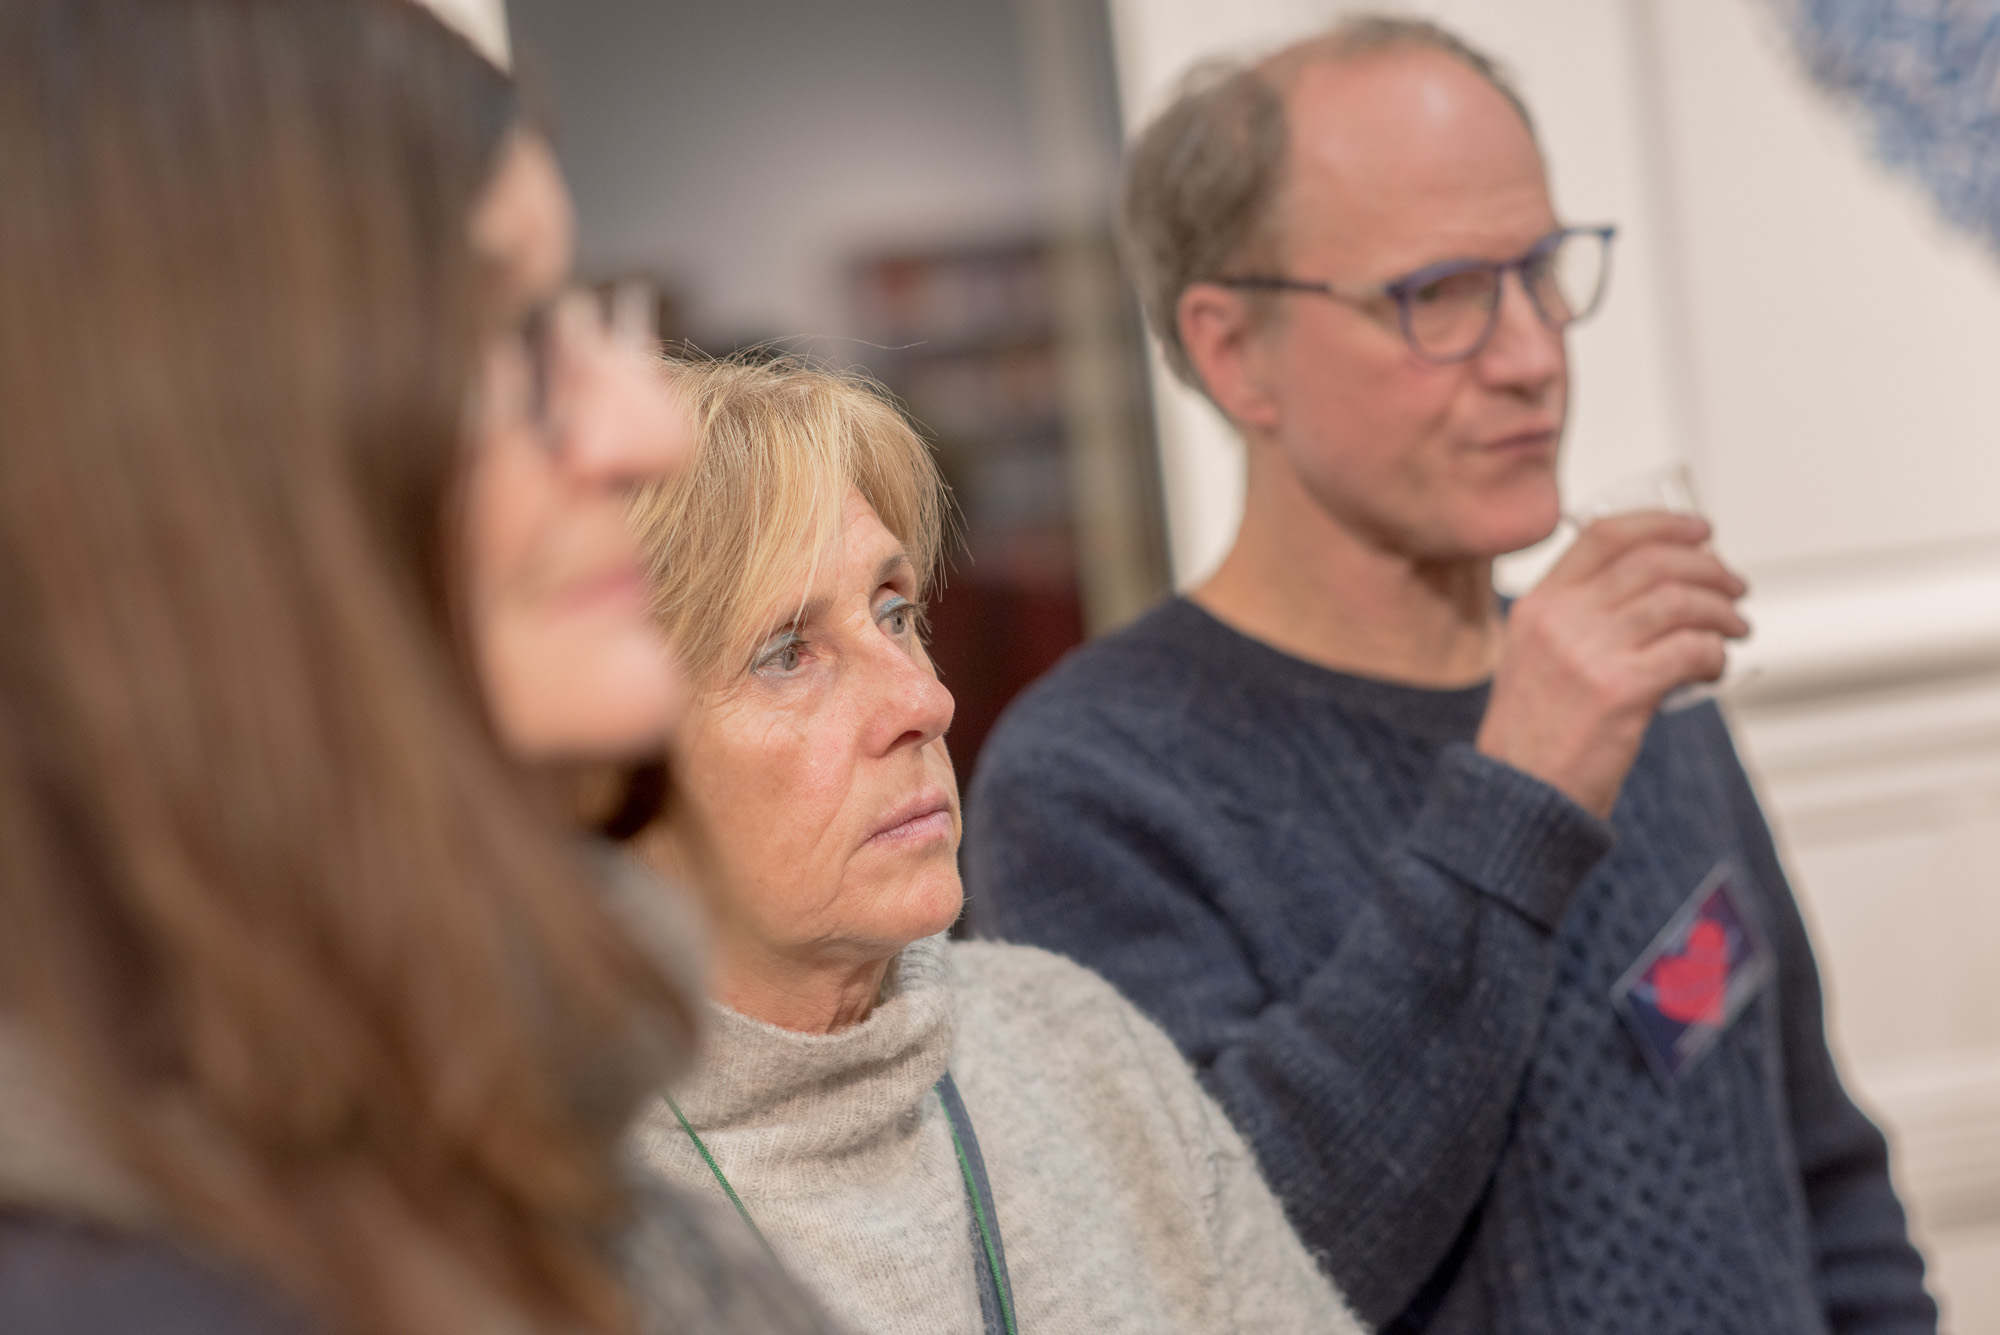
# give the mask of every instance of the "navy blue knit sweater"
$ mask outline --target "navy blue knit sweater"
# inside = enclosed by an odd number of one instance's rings
[[[1608,826],[1542,783],[1472,751],[1488,691],[1418,689],[1326,671],[1238,634],[1182,599],[1076,652],[1013,705],[985,746],[970,793],[965,860],[976,928],[1066,953],[1105,974],[1172,1034],[1253,1145],[1297,1228],[1367,1320],[1441,1331],[1647,1333],[1934,1332],[1937,1318],[1887,1174],[1885,1141],[1844,1093],[1825,1042],[1820,990],[1804,927],[1724,723],[1711,705],[1656,721]],[[1737,866],[1746,909],[1777,957],[1776,975],[1670,1092],[1660,1086],[1608,998],[1615,983],[1713,867]]]

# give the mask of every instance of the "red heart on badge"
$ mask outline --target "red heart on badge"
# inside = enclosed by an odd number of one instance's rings
[[[1660,958],[1649,971],[1658,1011],[1681,1024],[1703,1023],[1717,1026],[1721,1025],[1730,963],[1726,932],[1719,922],[1704,918],[1695,923],[1680,954]]]

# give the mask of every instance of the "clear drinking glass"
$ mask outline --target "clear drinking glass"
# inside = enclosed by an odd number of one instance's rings
[[[1565,515],[1579,526],[1619,514],[1648,510],[1703,517],[1690,468],[1684,463],[1673,463],[1621,479],[1591,493],[1582,506]]]
[[[1674,463],[1626,478],[1591,493],[1581,508],[1565,513],[1565,518],[1578,529],[1594,521],[1623,513],[1652,510],[1705,518],[1688,464]],[[1753,672],[1728,671],[1720,681],[1691,683],[1669,692],[1659,704],[1659,713],[1676,713],[1719,696],[1749,679]]]

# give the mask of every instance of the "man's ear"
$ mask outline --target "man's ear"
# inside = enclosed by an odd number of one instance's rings
[[[1242,428],[1276,429],[1277,403],[1268,388],[1268,371],[1258,322],[1245,294],[1211,283],[1193,283],[1182,292],[1175,311],[1182,342],[1209,396],[1229,419]]]

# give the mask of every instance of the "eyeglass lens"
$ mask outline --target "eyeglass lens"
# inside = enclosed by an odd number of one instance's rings
[[[1555,331],[1592,313],[1601,299],[1606,274],[1607,239],[1598,231],[1561,232],[1544,247],[1513,264],[1472,264],[1452,267],[1402,291],[1400,298],[1408,338],[1418,354],[1435,361],[1456,361],[1472,356],[1487,340],[1495,326],[1505,271],[1518,268],[1524,288],[1543,323]]]
[[[569,371],[606,349],[640,354],[657,341],[657,297],[651,284],[629,281],[602,288],[578,287],[567,290],[531,314],[522,326],[521,335],[530,369],[530,414],[552,438],[560,435],[563,424],[562,386]]]

